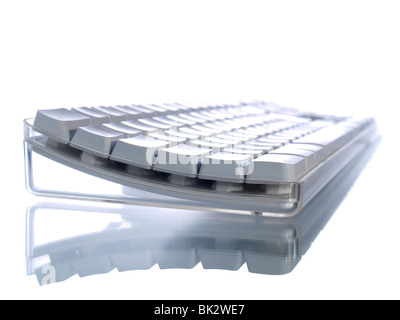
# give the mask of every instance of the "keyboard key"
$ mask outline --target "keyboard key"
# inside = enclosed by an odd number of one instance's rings
[[[317,165],[315,152],[308,150],[294,148],[296,147],[292,145],[288,145],[277,149],[270,152],[272,154],[280,154],[293,155],[300,156],[304,157],[304,158],[306,162],[306,167],[307,171],[311,170],[313,168]]]
[[[224,149],[224,152],[227,153],[232,153],[246,155],[250,155],[254,158],[256,158],[260,156],[265,153],[264,150],[256,149],[246,149],[240,148],[234,147],[236,148],[230,148]]]
[[[192,114],[186,114],[180,113],[179,115],[180,117],[188,119],[196,122],[197,123],[204,123],[212,120],[208,119],[210,118],[205,119],[196,115]]]
[[[230,131],[216,136],[224,139],[228,139],[239,140],[242,142],[244,142],[254,140],[254,138],[252,135],[248,135],[243,133],[240,133],[235,131]]]
[[[252,167],[249,168],[249,172],[246,178],[246,183],[257,183],[280,182],[295,182],[307,172],[306,163],[304,157],[300,156],[276,154],[266,154],[256,159],[252,160]]]
[[[129,105],[129,107],[136,111],[142,113],[144,117],[145,116],[151,117],[159,115],[160,113],[153,109],[148,108],[141,105]]]
[[[165,131],[165,134],[182,138],[185,138],[186,140],[186,141],[198,139],[201,136],[198,134],[196,134],[179,131],[172,129]]]
[[[203,179],[212,180],[224,181],[229,182],[235,182],[239,183],[244,182],[244,178],[247,173],[247,169],[250,164],[250,160],[252,159],[252,156],[248,155],[221,152],[206,157],[201,166],[199,174],[199,178]]]
[[[199,122],[195,119],[190,117],[185,117],[179,115],[179,114],[177,115],[170,115],[166,116],[167,118],[173,120],[171,121],[176,121],[183,124],[188,125],[193,125]]]
[[[220,134],[224,131],[220,128],[212,127],[211,126],[199,125],[193,125],[192,128],[196,130],[212,133],[210,134]]]
[[[236,148],[241,149],[256,150],[260,150],[264,153],[270,152],[276,148],[281,146],[281,144],[277,145],[276,143],[275,145],[270,143],[258,143],[254,141],[250,141],[243,144],[237,145],[236,144]]]
[[[154,170],[177,174],[193,178],[197,176],[202,157],[210,153],[210,149],[199,148],[187,145],[180,145],[172,147],[160,149],[158,155],[157,161],[154,166]]]
[[[150,126],[160,129],[165,130],[167,130],[171,128],[171,126],[162,122],[160,122],[151,118],[142,118],[144,119],[139,119],[138,121],[147,125]]]
[[[179,143],[184,143],[188,140],[185,138],[184,138],[167,134],[163,133],[165,132],[155,131],[157,132],[152,132],[147,135],[150,137],[151,137],[162,140],[168,141],[172,143],[178,144]]]
[[[62,109],[44,110],[39,110],[36,115],[33,127],[35,131],[42,133],[58,141],[58,142],[67,143],[69,142],[79,127],[92,125],[90,118],[78,112],[61,108]]]
[[[316,163],[318,164],[325,160],[323,147],[317,145],[307,144],[295,143],[297,144],[293,144],[287,145],[293,148],[307,150],[313,151],[315,156]]]
[[[140,107],[150,109],[148,110],[152,110],[158,114],[168,114],[169,112],[168,110],[160,106],[158,106],[154,104],[141,104]]]
[[[103,112],[93,109],[86,107],[79,107],[77,108],[72,108],[72,110],[80,113],[90,118],[93,125],[97,125],[97,126],[102,124],[111,122],[112,121],[109,115]]]
[[[202,131],[198,130],[188,127],[182,127],[181,129],[180,127],[178,131],[188,133],[193,135],[197,135],[199,137],[205,137],[213,135],[211,132],[207,131]]]
[[[168,146],[169,142],[142,135],[142,136],[124,139],[119,140],[116,144],[111,155],[110,159],[116,161],[130,165],[136,166],[142,168],[148,169],[152,167],[155,163],[156,157],[160,148],[164,148]]]
[[[261,146],[277,148],[281,147],[285,145],[286,144],[279,140],[267,139],[263,139],[262,141],[258,139],[257,139],[253,141],[249,141],[247,144],[261,147]]]
[[[148,125],[139,121],[133,120],[129,120],[131,121],[123,121],[122,124],[133,128],[137,130],[139,130],[144,134],[146,134],[152,132],[154,132],[160,130],[156,127]]]
[[[113,122],[119,122],[127,120],[129,120],[129,119],[128,115],[124,112],[121,112],[120,110],[110,107],[99,106],[97,107],[92,107],[93,110],[95,110],[108,114]]]
[[[190,116],[200,119],[201,119],[205,121],[214,121],[219,119],[216,119],[213,115],[209,115],[201,113],[201,111],[199,112],[192,112],[191,111]]]
[[[261,115],[265,114],[265,111],[263,109],[249,105],[245,105],[247,106],[242,106],[244,107],[240,108],[248,114]]]
[[[211,150],[213,150],[213,152],[218,152],[224,149],[225,148],[229,147],[229,144],[227,143],[221,143],[213,142],[205,140],[194,140],[189,143],[191,146],[203,148],[207,148]]]
[[[174,113],[179,111],[180,109],[179,107],[173,104],[161,103],[162,104],[157,104],[154,106],[158,106],[166,110],[167,111],[171,112],[169,113]]]
[[[128,106],[124,106],[119,105],[115,106],[113,108],[128,115],[128,116],[130,120],[135,120],[139,118],[143,115],[142,113]]]
[[[208,137],[204,138],[204,140],[216,143],[225,144],[226,144],[230,147],[232,147],[241,143],[241,141],[240,140],[236,140],[225,138],[227,139],[222,138],[219,136],[215,137]]]
[[[167,117],[162,116],[158,116],[158,117],[151,118],[162,123],[164,123],[170,126],[171,127],[181,127],[186,125],[185,123],[174,120]]]
[[[317,120],[310,122],[308,125],[311,127],[317,128],[319,129],[327,127],[334,125],[334,123],[333,121],[321,120]]]
[[[294,143],[309,144],[319,145],[324,148],[324,155],[329,156],[335,152],[352,138],[352,134],[350,129],[344,126],[340,125],[335,125],[330,127],[324,128],[311,134],[294,141]]]
[[[123,134],[117,132],[106,128],[102,126],[89,126],[85,127],[80,127],[76,132],[71,141],[70,146],[75,148],[89,153],[103,158],[108,158],[110,153],[118,140],[124,137]]]
[[[220,132],[232,131],[234,129],[223,121],[216,121],[214,122],[207,122],[201,125],[202,127],[209,128],[214,130],[218,130]]]
[[[118,122],[114,122],[110,123],[104,124],[102,125],[107,128],[118,132],[123,134],[125,139],[126,138],[142,135],[141,134],[143,133],[139,130],[135,129],[134,128],[123,124]]]
[[[268,136],[257,139],[258,142],[264,142],[268,143],[271,142],[276,143],[274,142],[279,142],[283,144],[287,144],[291,142],[291,141],[289,138],[275,135],[268,135]]]

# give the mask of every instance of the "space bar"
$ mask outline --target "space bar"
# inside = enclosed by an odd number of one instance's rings
[[[296,140],[292,143],[310,144],[322,146],[324,150],[324,155],[326,158],[338,150],[352,138],[352,132],[350,128],[343,126],[343,124],[338,124],[333,126],[325,128],[306,136]]]

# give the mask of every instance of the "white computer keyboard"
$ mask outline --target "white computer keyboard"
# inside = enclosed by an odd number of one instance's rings
[[[378,136],[374,119],[328,116],[303,112],[260,101],[246,103],[209,105],[171,103],[64,109],[39,110],[34,120],[29,120],[25,123],[35,133],[26,138],[33,150],[47,157],[87,173],[127,186],[165,195],[208,203],[257,213],[270,212],[285,214],[295,214],[343,168]]]

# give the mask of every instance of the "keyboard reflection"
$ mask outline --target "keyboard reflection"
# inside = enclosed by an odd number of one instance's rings
[[[245,263],[249,272],[276,275],[289,273],[294,269],[332,215],[350,188],[354,180],[367,162],[370,150],[366,149],[363,156],[357,158],[343,170],[296,216],[289,218],[276,218],[252,215],[245,215],[172,209],[138,206],[129,206],[107,203],[73,202],[44,202],[33,205],[27,211],[27,229],[26,238],[27,274],[36,276],[40,285],[63,281],[77,275],[81,277],[107,273],[114,269],[119,271],[144,270],[149,269],[156,265],[161,269],[176,268],[192,268],[199,263],[206,269],[239,270]]]
[[[146,207],[127,207],[102,209],[98,207],[66,204],[57,207],[50,203],[39,203],[29,208],[27,217],[28,229],[27,248],[28,274],[36,274],[40,284],[63,281],[77,274],[81,277],[109,272],[115,268],[121,271],[149,269],[157,263],[160,269],[173,268],[192,268],[200,262],[205,269],[216,269],[237,270],[246,262],[250,272],[277,274],[290,272],[299,261],[298,250],[298,240],[296,226],[289,223],[276,223],[270,224],[268,219],[256,216],[250,216]],[[79,226],[73,235],[62,235],[67,227]],[[89,230],[96,227],[100,230]]]

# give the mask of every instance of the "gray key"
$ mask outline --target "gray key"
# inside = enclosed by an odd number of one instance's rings
[[[220,134],[225,131],[224,130],[220,128],[215,128],[217,127],[211,128],[210,126],[200,125],[193,125],[192,128],[197,130],[202,131],[208,132],[212,134]]]
[[[238,134],[246,136],[252,138],[250,139],[255,139],[259,137],[260,136],[260,132],[251,132],[250,130],[244,129],[239,129],[234,132],[237,134]]]
[[[180,117],[179,113],[178,115],[171,115],[165,116],[172,121],[177,121],[175,122],[181,123],[187,125],[193,125],[197,123],[198,122],[191,118]]]
[[[142,115],[142,113],[128,106],[120,105],[116,105],[118,106],[114,106],[113,108],[128,115],[129,119],[131,120],[135,120],[141,117]]]
[[[208,137],[204,138],[204,140],[216,143],[225,144],[226,144],[230,147],[232,147],[241,143],[241,141],[240,140],[228,139],[226,137],[226,139],[216,136],[218,137]]]
[[[157,160],[154,166],[154,170],[156,170],[185,176],[195,178],[198,173],[199,167],[203,157],[211,152],[207,149],[199,148],[187,145],[179,145],[170,148],[166,148],[160,149],[158,155]]]
[[[205,114],[200,111],[198,112],[191,112],[190,115],[197,118],[202,119],[206,121],[213,121],[217,120],[214,116]]]
[[[304,157],[304,158],[306,162],[306,170],[308,171],[310,170],[317,165],[316,158],[316,156],[314,152],[309,150],[299,149],[292,145],[288,145],[277,149],[270,152],[272,154],[280,154],[293,155],[300,156]]]
[[[167,124],[160,122],[151,118],[146,118],[142,119],[139,119],[138,121],[145,124],[149,126],[152,126],[158,128],[158,129],[167,130],[171,128],[171,126]]]
[[[274,134],[275,137],[287,139],[287,140],[292,141],[297,139],[303,136],[305,134],[301,134],[298,132],[289,132],[285,131],[283,132],[279,132]]]
[[[107,128],[118,132],[123,134],[125,139],[126,138],[142,135],[141,134],[143,133],[141,131],[133,128],[129,126],[123,124],[123,123],[114,122],[112,123],[103,124],[103,126]]]
[[[112,121],[109,115],[103,112],[86,107],[80,107],[76,108],[73,108],[72,110],[80,113],[90,118],[92,122],[92,124],[97,126],[102,124],[111,122]]]
[[[296,144],[291,144],[287,146],[289,147],[293,147],[293,148],[306,150],[313,151],[315,155],[315,159],[317,164],[318,164],[325,160],[323,147],[316,145],[308,144],[294,143]]]
[[[129,107],[137,111],[142,113],[143,115],[150,116],[155,116],[159,114],[158,112],[152,109],[150,109],[140,105],[129,105]]]
[[[232,153],[246,155],[250,155],[254,157],[252,158],[256,158],[260,156],[265,153],[263,150],[255,149],[246,149],[234,147],[235,148],[232,148],[224,149],[224,152],[227,153]]]
[[[233,141],[237,141],[237,144],[243,143],[248,141],[252,139],[239,134],[235,135],[234,132],[228,132],[226,133],[220,134],[215,136],[215,138],[216,138]]]
[[[228,139],[241,140],[239,141],[244,142],[254,140],[254,136],[250,135],[246,135],[246,134],[233,131],[218,135],[216,136],[219,137],[224,138],[226,137]]]
[[[290,143],[291,141],[288,137],[284,137],[275,135],[268,135],[268,136],[257,139],[257,141],[262,142],[279,142],[285,144]]]
[[[160,104],[155,105],[158,106],[166,110],[171,112],[172,113],[178,112],[180,109],[179,107],[173,104],[162,103]]]
[[[198,130],[188,127],[183,127],[178,129],[180,130],[178,131],[188,133],[190,134],[199,136],[204,137],[211,136],[212,134],[211,132],[207,131],[202,131]]]
[[[181,127],[186,125],[185,123],[162,116],[158,117],[155,117],[151,118],[162,123],[164,123],[170,126],[171,127]]]
[[[219,121],[219,122],[223,123],[223,126],[231,129],[229,131],[236,130],[243,128],[245,125],[240,117],[235,119],[230,119]]]
[[[44,110],[39,110],[36,115],[33,127],[34,130],[44,134],[52,138],[57,141],[64,143],[68,143],[71,139],[79,127],[92,125],[90,118],[78,112],[61,108],[62,109]]]
[[[334,125],[334,122],[327,120],[316,120],[309,123],[310,128],[311,127],[318,128],[318,129],[331,126]]]
[[[225,148],[226,148],[230,146],[228,143],[220,143],[203,140],[194,140],[189,143],[192,146],[203,148],[207,148],[211,150],[213,150],[213,152],[217,152],[221,151]]]
[[[243,149],[255,150],[259,150],[263,151],[264,154],[273,150],[277,147],[276,145],[265,143],[250,142],[252,141],[242,144],[238,145],[237,144],[236,148]]]
[[[350,129],[342,125],[335,125],[330,127],[322,129],[311,134],[294,141],[294,143],[311,144],[322,146],[324,149],[324,154],[326,157],[330,155],[335,152],[352,138],[352,133]]]
[[[148,169],[154,165],[156,158],[160,148],[164,148],[168,146],[169,142],[152,138],[147,136],[141,136],[119,140],[116,144],[111,155],[110,159],[116,161],[130,165]]]
[[[141,104],[140,107],[144,107],[150,110],[152,110],[156,112],[158,114],[168,114],[169,112],[168,110],[160,106],[153,104]]]
[[[226,114],[222,113],[215,110],[211,110],[209,111],[200,111],[201,116],[202,115],[205,115],[207,117],[212,117],[214,121],[215,120],[223,120],[229,118],[231,118]]]
[[[193,109],[193,108],[184,104],[178,103],[164,103],[167,105],[172,107],[177,108],[177,112],[184,111],[188,111]]]
[[[129,118],[127,114],[111,107],[97,106],[99,107],[92,107],[92,109],[100,111],[109,115],[113,122],[119,122],[127,120],[129,120]]]
[[[207,122],[201,125],[203,127],[213,129],[218,129],[216,130],[221,131],[225,132],[228,131],[228,132],[233,130],[235,128],[233,128],[227,124],[222,121],[218,121],[214,122]]]
[[[295,182],[307,172],[306,163],[304,157],[291,155],[271,154],[266,154],[252,161],[252,166],[248,173],[246,180],[247,183],[267,183],[272,181],[279,182]]]
[[[195,134],[179,131],[171,129],[165,131],[165,134],[182,138],[185,138],[187,142],[188,141],[197,139],[201,136],[199,134]]]
[[[184,119],[187,119],[196,123],[204,123],[210,120],[204,119],[200,117],[189,114],[183,113],[181,113],[176,115],[177,116]],[[190,125],[189,122],[188,124]]]
[[[179,143],[184,143],[188,140],[185,138],[184,138],[167,134],[163,132],[155,131],[157,132],[152,132],[147,135],[150,137],[151,137],[162,140],[168,141],[172,143],[178,144]]]
[[[246,105],[247,106],[243,106],[241,109],[249,114],[261,115],[265,114],[265,111],[262,109],[254,106]]]
[[[286,144],[281,141],[277,140],[273,140],[263,139],[263,141],[261,141],[258,139],[257,139],[253,141],[249,141],[248,144],[253,145],[259,146],[263,146],[277,148],[281,147],[285,145]]]
[[[227,112],[236,116],[239,117],[248,115],[248,113],[242,110],[239,109],[241,108],[235,107],[228,107],[227,110]]]
[[[249,167],[252,156],[248,155],[221,152],[206,157],[201,166],[199,174],[199,178],[203,179],[223,181],[230,182],[235,182],[240,183],[244,182],[244,178],[247,173],[247,168]]]
[[[152,132],[158,131],[159,129],[153,126],[150,126],[141,122],[135,120],[132,120],[128,121],[123,121],[122,124],[126,125],[135,129],[138,130],[142,131],[143,134],[146,134]]]
[[[124,137],[121,133],[108,129],[102,126],[89,126],[85,127],[80,127],[76,132],[74,136],[71,141],[70,146],[75,148],[89,153],[103,158],[108,158],[110,153],[118,140]]]

